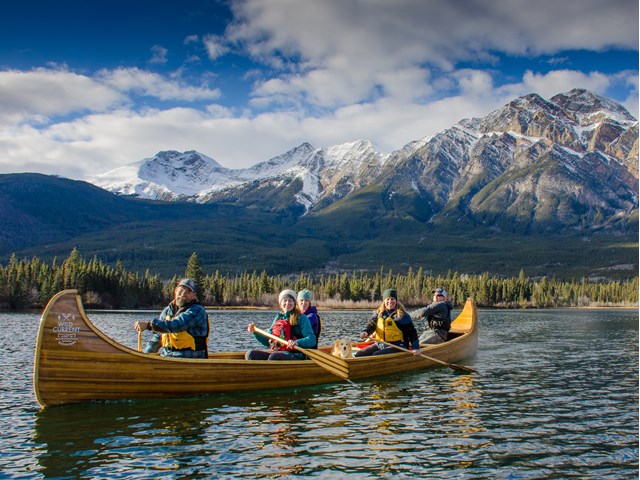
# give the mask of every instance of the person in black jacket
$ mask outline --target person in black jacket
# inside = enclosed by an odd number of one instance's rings
[[[371,314],[369,322],[360,334],[360,338],[365,339],[375,334],[374,343],[354,353],[357,357],[398,353],[398,349],[381,342],[375,342],[375,338],[406,349],[411,348],[415,356],[420,354],[417,332],[411,318],[406,312],[404,306],[398,302],[397,290],[391,288],[383,291],[383,301],[378,309]]]
[[[427,306],[415,311],[410,314],[413,319],[423,319],[425,326],[425,331],[419,336],[420,344],[437,344],[442,343],[448,340],[448,335],[451,325],[451,311],[453,307],[451,303],[447,298],[447,292],[442,288],[437,288],[432,291],[433,295],[433,302]]]

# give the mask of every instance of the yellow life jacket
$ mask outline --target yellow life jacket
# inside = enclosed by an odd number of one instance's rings
[[[403,332],[400,330],[392,316],[385,318],[379,316],[377,320],[376,333],[376,338],[389,342],[402,342],[404,338]],[[397,310],[395,313],[397,316]]]
[[[174,350],[182,350],[187,349],[196,350],[196,343],[195,338],[186,331],[174,333],[163,333],[161,336],[161,340],[162,346]],[[163,320],[169,321],[173,320],[174,317],[169,314],[167,314]],[[207,321],[209,326],[208,331],[210,331],[210,320],[207,314]],[[207,336],[204,343],[206,345],[209,337]]]

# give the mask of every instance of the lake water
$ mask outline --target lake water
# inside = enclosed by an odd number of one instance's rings
[[[479,345],[477,357],[464,363],[479,370],[475,375],[458,374],[445,367],[429,371],[363,381],[277,391],[183,399],[92,403],[40,409],[32,390],[33,352],[39,314],[0,313],[5,339],[1,385],[0,477],[5,478],[287,478],[315,477],[333,479],[425,478],[492,479],[588,478],[609,479],[638,478],[638,354],[638,310],[568,310],[506,311],[480,310],[479,315]],[[258,346],[244,330],[249,320],[267,328],[274,312],[256,311],[212,311],[216,333],[209,346],[214,350],[244,350]],[[107,335],[135,349],[137,341],[132,322],[152,318],[152,313],[89,313],[90,317]],[[324,312],[324,340],[354,337],[367,320],[368,312]]]

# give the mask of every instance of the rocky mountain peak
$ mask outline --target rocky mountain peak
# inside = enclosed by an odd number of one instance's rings
[[[510,102],[502,108],[491,113],[482,119],[478,127],[478,131],[482,133],[499,132],[511,131],[518,134],[537,137],[543,135],[543,131],[540,127],[541,124],[557,123],[565,120],[566,116],[562,109],[557,105],[544,99],[536,94],[530,94],[516,99]]]
[[[154,157],[144,159],[141,163],[139,170],[141,179],[153,181],[164,175],[175,178],[180,176],[201,178],[215,172],[222,170],[227,170],[214,160],[204,155],[193,150],[184,152],[179,152],[170,150],[157,153]]]
[[[159,152],[154,156],[99,175],[91,179],[91,183],[119,194],[166,200],[174,200],[191,196],[195,192],[207,188],[214,178],[226,180],[229,176],[229,171],[211,158],[193,150],[184,152],[170,150]]]
[[[607,98],[593,93],[585,89],[574,89],[569,92],[559,94],[551,98],[551,102],[556,104],[566,111],[576,114],[580,124],[585,125],[601,121],[607,119],[623,122],[633,122],[637,121],[622,105]]]
[[[282,154],[260,163],[242,171],[241,176],[254,179],[265,177],[271,177],[280,175],[288,169],[302,165],[314,164],[314,158],[317,154],[317,149],[307,142],[305,142],[300,145]]]
[[[455,218],[496,228],[526,232],[543,230],[604,228],[638,214],[638,122],[618,103],[585,90],[575,89],[547,100],[535,93],[518,98],[482,118],[465,119],[435,135],[411,142],[389,155],[377,152],[368,140],[359,140],[319,149],[306,142],[284,153],[246,169],[225,169],[211,159],[196,152],[161,152],[154,157],[106,175],[98,185],[116,192],[169,200],[174,199],[227,203],[300,213],[320,213],[341,199],[340,208],[349,206],[349,197],[367,186],[368,195],[378,190],[382,205],[376,210],[377,215],[411,217],[420,222],[437,222]]]
[[[547,101],[535,93],[518,98],[481,119],[467,119],[436,135],[410,155],[385,189],[394,192],[394,205],[401,206],[404,215],[410,209],[414,218],[435,222],[468,221],[490,226],[495,229],[524,232],[561,230],[565,228],[586,229],[610,228],[638,215],[638,122],[621,106],[610,100],[583,90],[574,90]]]

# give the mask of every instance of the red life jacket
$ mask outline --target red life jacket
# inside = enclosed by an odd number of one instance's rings
[[[287,320],[281,319],[276,320],[271,329],[272,335],[279,337],[284,340],[288,341],[293,339],[295,341],[295,337],[291,333],[291,325]],[[270,339],[271,347],[274,350],[280,350],[293,351],[296,349],[290,349],[285,345]]]

